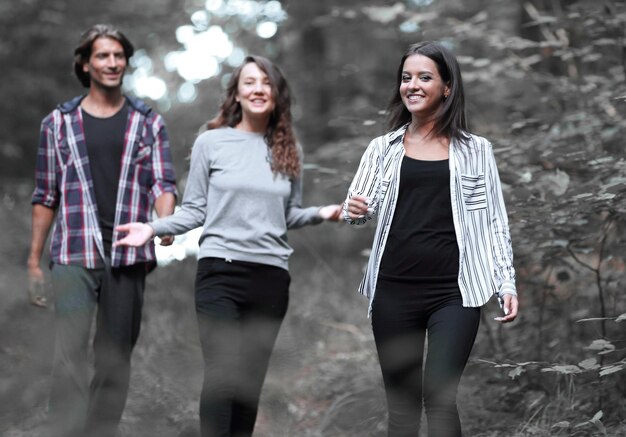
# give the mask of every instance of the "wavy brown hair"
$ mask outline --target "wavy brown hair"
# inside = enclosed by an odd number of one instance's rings
[[[296,139],[292,127],[291,104],[290,90],[286,80],[279,68],[269,60],[261,56],[247,56],[242,64],[233,71],[226,89],[226,95],[221,105],[217,116],[207,122],[205,127],[209,130],[224,126],[235,127],[242,119],[242,109],[236,98],[239,80],[243,67],[249,63],[255,63],[268,77],[271,86],[275,107],[270,117],[269,124],[264,136],[267,143],[271,150],[271,167],[274,172],[281,173],[289,177],[295,178],[299,176],[301,171],[300,158],[296,144]]]

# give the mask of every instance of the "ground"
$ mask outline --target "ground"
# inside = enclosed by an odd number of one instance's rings
[[[363,257],[350,259],[328,247],[355,232],[345,224],[325,224],[290,234],[290,240],[296,251],[291,263],[292,281],[290,307],[279,336],[264,388],[255,437],[383,437],[385,433],[385,405],[381,379],[366,311],[367,301],[355,292]],[[196,259],[189,258],[154,271],[148,278],[141,336],[133,356],[130,393],[120,428],[120,437],[198,437],[198,402],[202,378],[202,361],[193,306],[193,282]],[[27,303],[25,262],[28,252],[30,225],[29,184],[22,181],[5,185],[1,194],[0,228],[5,230],[4,243],[0,249],[0,297],[3,303],[0,314],[0,435],[7,437],[47,437],[43,431],[53,345],[53,310],[33,307]],[[521,419],[525,398],[513,397],[519,405],[508,406],[500,402],[506,399],[506,376],[480,361],[486,343],[487,328],[483,322],[475,350],[460,387],[459,405],[466,435],[476,437],[538,435],[548,434],[521,434],[524,424]]]

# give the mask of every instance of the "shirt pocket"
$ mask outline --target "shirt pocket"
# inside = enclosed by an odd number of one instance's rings
[[[58,140],[57,153],[57,158],[58,162],[62,168],[66,168],[72,165],[74,161],[74,157],[69,145],[65,139],[60,139],[62,140]]]
[[[135,180],[138,181],[141,190],[149,190],[152,185],[152,146],[149,144],[139,143],[138,146],[137,151],[132,158],[132,164],[131,168],[134,168]]]
[[[132,163],[135,165],[145,165],[149,163],[149,159],[151,155],[152,149],[150,144],[139,143],[136,154],[132,158]]]
[[[486,197],[485,178],[484,174],[479,174],[475,175],[469,174],[461,174],[461,182],[463,198],[468,211],[486,210]]]

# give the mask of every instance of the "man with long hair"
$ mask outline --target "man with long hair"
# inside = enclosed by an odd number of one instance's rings
[[[55,310],[55,350],[49,411],[50,437],[82,436],[114,437],[125,405],[129,383],[131,353],[139,335],[146,273],[155,265],[154,245],[150,242],[137,248],[111,247],[117,237],[116,224],[149,219],[153,206],[159,216],[172,214],[175,204],[176,188],[167,132],[162,118],[141,101],[123,94],[121,88],[124,73],[134,49],[129,40],[113,26],[100,24],[92,27],[83,34],[75,51],[74,72],[88,93],[57,106],[42,122],[36,169],[36,185],[32,198],[32,237],[28,268],[31,291],[40,289],[45,277],[40,266],[44,243],[53,226],[50,251],[52,286]],[[90,382],[88,376],[88,346],[92,320],[97,307],[97,315],[93,346],[94,374]],[[30,294],[33,304],[46,306],[45,297],[36,292]],[[166,237],[162,244],[171,244],[173,237]]]

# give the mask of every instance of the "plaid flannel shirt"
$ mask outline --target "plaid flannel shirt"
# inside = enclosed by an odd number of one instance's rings
[[[42,121],[36,168],[36,184],[31,203],[42,205],[57,210],[50,245],[51,261],[55,263],[78,265],[88,268],[99,268],[104,266],[104,250],[83,128],[83,123],[80,103],[84,96],[80,96],[59,106]],[[120,178],[117,191],[115,225],[138,221],[145,222],[149,221],[154,201],[167,191],[176,195],[175,176],[166,128],[162,118],[141,101],[130,97],[126,97],[129,107],[121,164]],[[125,266],[143,262],[152,262],[156,259],[153,242],[149,242],[143,248],[117,247],[111,251],[111,263],[112,267]],[[118,240],[118,233],[114,230],[113,240]]]

